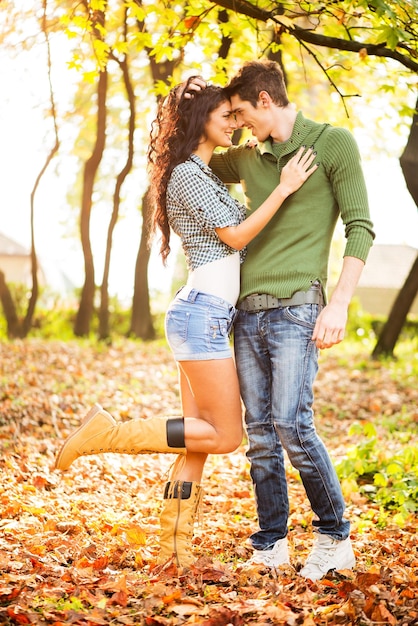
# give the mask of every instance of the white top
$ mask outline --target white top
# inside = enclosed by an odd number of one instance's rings
[[[235,306],[239,296],[240,286],[240,253],[236,252],[227,256],[203,265],[190,272],[188,278],[187,283],[184,289],[195,289],[221,298]]]

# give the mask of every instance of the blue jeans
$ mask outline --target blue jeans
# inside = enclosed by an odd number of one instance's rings
[[[318,369],[318,351],[311,337],[320,306],[315,304],[284,307],[257,312],[238,311],[234,331],[234,345],[241,392],[246,411],[245,416],[249,445],[247,455],[250,461],[260,530],[250,536],[254,549],[269,549],[277,540],[286,537],[289,511],[289,506],[284,453],[285,449],[292,465],[298,470],[307,495],[316,518],[313,524],[322,533],[327,534],[338,540],[348,538],[350,525],[343,515],[345,506],[339,482],[326,448],[315,430],[312,407],[313,399],[313,385]]]
[[[182,288],[171,303],[166,313],[165,328],[167,341],[174,355],[175,361],[192,360],[206,360],[232,358],[232,351],[230,341],[230,334],[236,313],[235,307],[219,297],[199,291],[195,289]]]

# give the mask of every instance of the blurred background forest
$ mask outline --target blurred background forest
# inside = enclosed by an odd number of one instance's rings
[[[418,275],[418,117],[416,109],[418,90],[418,0],[326,0],[322,2],[251,0],[198,1],[100,0],[3,0],[0,4],[0,66],[2,94],[0,105],[0,152],[2,179],[0,190],[0,336],[96,337],[107,341],[117,333],[146,340],[161,336],[161,316],[169,297],[185,275],[182,257],[175,245],[168,267],[164,269],[156,251],[147,249],[148,184],[146,162],[149,131],[158,101],[173,85],[196,73],[222,85],[246,60],[267,57],[277,60],[285,70],[290,100],[310,118],[348,127],[355,135],[361,151],[377,238],[353,304],[352,325],[359,339],[373,336],[373,356],[391,355],[402,331],[416,339]],[[338,269],[344,243],[342,229],[337,229],[330,273],[330,289]],[[244,131],[236,141],[248,139]]]

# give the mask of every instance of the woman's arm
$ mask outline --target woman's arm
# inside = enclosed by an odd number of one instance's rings
[[[230,226],[216,229],[217,234],[222,241],[234,249],[239,250],[246,246],[266,225],[275,214],[286,199],[290,195],[302,186],[302,185],[313,173],[318,168],[318,164],[313,164],[316,154],[311,149],[305,150],[302,146],[296,154],[286,165],[281,172],[280,183],[258,209],[237,226]]]

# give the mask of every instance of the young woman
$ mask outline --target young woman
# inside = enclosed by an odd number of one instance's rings
[[[234,319],[239,291],[240,263],[245,259],[245,245],[263,229],[289,195],[296,191],[317,168],[312,151],[300,149],[283,170],[280,183],[263,204],[245,220],[245,207],[231,197],[226,187],[211,171],[208,165],[215,147],[230,147],[232,135],[237,126],[230,102],[222,88],[209,86],[191,97],[184,97],[175,87],[160,107],[151,134],[149,161],[155,210],[152,222],[152,232],[159,228],[162,236],[160,252],[165,263],[170,250],[170,229],[180,237],[188,268],[188,280],[169,306],[166,317],[166,336],[178,365],[183,417],[167,419],[155,418],[118,423],[97,404],[92,408],[76,431],[68,437],[57,456],[56,467],[65,471],[78,456],[103,452],[114,452],[134,454],[152,452],[176,453],[182,455],[174,465],[170,481],[166,484],[161,522],[160,563],[175,555],[178,566],[188,566],[194,561],[190,546],[193,534],[193,525],[202,493],[200,483],[207,455],[230,453],[241,444],[243,435],[240,393],[229,338]]]

